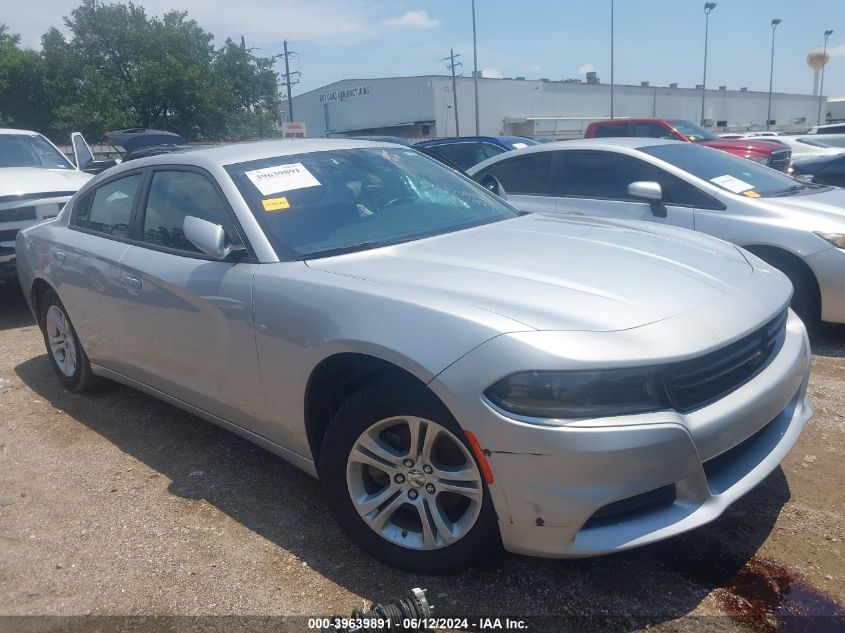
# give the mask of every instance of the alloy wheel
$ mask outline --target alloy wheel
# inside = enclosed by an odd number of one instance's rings
[[[72,328],[69,321],[61,308],[56,305],[51,305],[47,311],[45,324],[50,351],[54,361],[61,372],[68,377],[72,377],[76,373],[78,357]]]
[[[349,453],[346,470],[348,490],[356,511],[371,529],[392,543],[415,550],[432,550],[444,548],[463,538],[474,526],[480,513],[483,497],[482,479],[473,457],[463,443],[450,431],[436,422],[420,417],[400,416],[382,420],[372,425],[360,435]]]

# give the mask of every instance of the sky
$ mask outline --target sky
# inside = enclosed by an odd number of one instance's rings
[[[302,72],[294,95],[341,79],[366,78],[449,73],[443,60],[453,48],[460,56],[462,74],[470,76],[473,68],[471,0],[161,0],[136,0],[152,16],[174,9],[184,10],[219,41],[243,36],[259,56],[280,54],[284,38],[298,55],[291,57],[292,69]],[[845,97],[845,0],[720,0],[710,17],[707,87],[725,85],[730,89],[768,90],[773,17],[783,19],[776,31],[773,89],[777,92],[812,93],[812,72],[805,62],[808,51],[822,44],[825,29],[835,30],[827,43],[831,59],[825,70],[825,95]],[[610,81],[610,0],[476,0],[479,69],[487,76],[563,79],[582,78],[587,70],[596,70],[603,84]],[[702,81],[705,18],[703,0],[615,0],[615,83],[634,84],[649,80],[653,86],[676,82],[682,87],[693,87]],[[36,0],[24,3],[6,1],[0,19],[30,47],[39,48],[41,35],[52,25],[64,29],[62,19],[78,4],[77,0]]]

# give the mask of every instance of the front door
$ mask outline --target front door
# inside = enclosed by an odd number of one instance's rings
[[[190,215],[222,225],[234,243],[241,241],[232,212],[220,191],[210,176],[198,170],[169,167],[153,171],[135,225],[136,236],[144,245],[131,245],[122,258],[121,269],[125,291],[127,330],[133,364],[131,377],[188,403],[260,434],[264,408],[259,379],[252,309],[252,280],[258,264],[239,261],[236,252],[230,261],[220,261],[203,254],[185,238],[182,228],[185,217]]]
[[[634,157],[610,151],[580,150],[565,150],[558,153],[556,182],[557,188],[556,209],[558,213],[647,221],[694,229],[694,204],[693,187],[675,176],[651,164]],[[628,185],[638,181],[657,181],[663,189],[663,200],[658,204],[632,198],[628,193]],[[663,210],[666,217],[661,217]]]

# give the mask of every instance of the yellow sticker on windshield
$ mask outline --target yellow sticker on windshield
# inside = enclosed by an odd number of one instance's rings
[[[743,191],[743,195],[753,198],[757,198],[761,197],[759,193],[756,192],[751,190]]]
[[[286,197],[281,197],[277,198],[273,198],[262,200],[262,205],[266,213],[267,212],[281,210],[290,208],[290,205]]]

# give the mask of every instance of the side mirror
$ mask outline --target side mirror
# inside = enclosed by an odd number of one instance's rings
[[[504,188],[498,179],[490,174],[486,174],[480,182],[481,185],[504,200],[507,200],[507,195]]]
[[[628,189],[629,196],[636,199],[651,201],[661,201],[663,198],[662,186],[658,183],[653,181],[637,181],[629,184]]]
[[[228,240],[225,231],[222,226],[193,216],[186,216],[183,223],[183,231],[186,238],[203,253],[220,260],[225,259],[231,253],[235,251],[244,250],[244,246],[231,244]]]
[[[632,198],[650,202],[652,214],[656,217],[661,218],[667,217],[667,211],[662,202],[663,196],[662,188],[659,183],[652,181],[637,181],[629,184],[628,189],[628,195]]]

